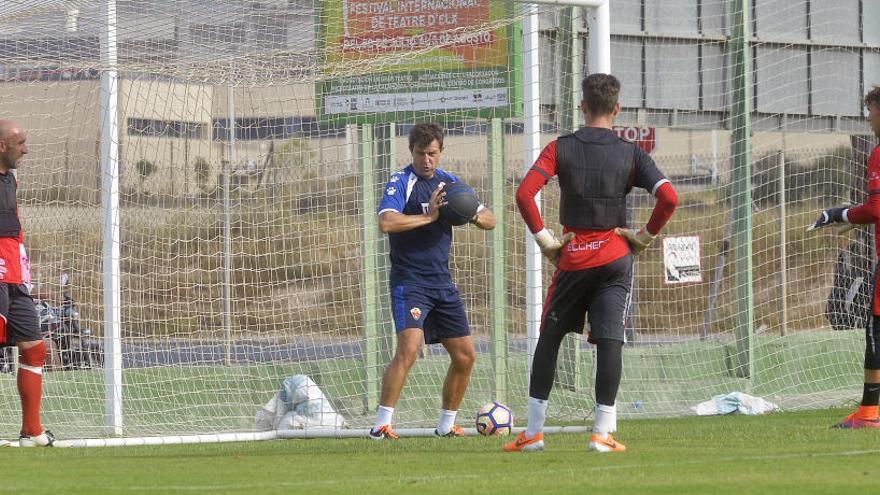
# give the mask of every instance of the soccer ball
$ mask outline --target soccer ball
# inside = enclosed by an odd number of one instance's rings
[[[484,405],[478,412],[476,418],[476,429],[482,435],[490,436],[494,435],[501,436],[511,434],[514,424],[514,420],[512,412],[507,406],[498,402],[491,402]]]
[[[440,217],[449,224],[454,226],[458,226],[466,224],[475,216],[480,205],[473,188],[462,182],[455,182],[444,186],[443,192],[445,193],[444,199],[448,203],[440,209]]]

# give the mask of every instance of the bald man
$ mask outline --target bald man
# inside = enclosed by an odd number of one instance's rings
[[[25,131],[15,121],[0,119],[0,346],[16,345],[19,353],[19,367],[17,371],[17,385],[22,407],[22,424],[19,441],[20,447],[52,447],[55,439],[51,432],[43,429],[40,420],[40,405],[42,393],[42,371],[47,352],[42,336],[33,298],[29,292],[30,274],[17,207],[17,180],[12,171],[16,169],[22,157],[28,153]]]

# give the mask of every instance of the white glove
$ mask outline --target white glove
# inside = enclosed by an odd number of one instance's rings
[[[628,241],[631,251],[633,255],[638,255],[648,247],[657,236],[651,234],[644,228],[643,228],[636,232],[626,228],[619,228],[615,228],[615,233]]]
[[[543,255],[555,265],[559,259],[561,248],[575,237],[575,232],[570,232],[564,235],[562,239],[558,239],[551,231],[545,228],[534,234],[535,239],[540,248]]]

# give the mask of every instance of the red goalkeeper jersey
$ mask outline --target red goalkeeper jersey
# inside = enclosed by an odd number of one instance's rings
[[[876,146],[872,151],[869,158],[867,167],[866,188],[867,198],[863,204],[847,209],[845,213],[847,221],[854,224],[873,224],[875,227],[875,247],[876,253],[880,254],[880,219],[880,146]]]
[[[0,174],[0,283],[4,283],[17,285],[30,282],[30,277],[28,261],[23,243],[23,235],[18,213],[17,198],[17,180],[11,172]]]
[[[615,234],[614,229],[604,230],[577,229],[564,226],[564,232],[574,232],[576,237],[561,250],[558,268],[567,271],[576,271],[607,264],[629,253],[629,247],[625,239]],[[654,194],[657,200],[653,214],[646,227],[651,234],[657,234],[669,219],[677,204],[677,196],[674,189],[657,168],[650,156],[637,147],[630,182],[632,186],[643,188]],[[545,227],[534,198],[548,180],[557,174],[556,149],[557,141],[552,141],[545,148],[517,190],[516,199],[521,215],[532,233],[537,233]],[[596,140],[617,139],[610,130],[599,128],[590,128]]]
[[[874,240],[875,244],[875,253],[880,254],[880,145],[872,150],[868,162],[866,178],[866,188],[867,198],[864,203],[846,210],[844,214],[846,221],[855,224],[873,224],[875,228]],[[880,288],[875,280],[873,292],[872,313],[876,316],[880,316]]]

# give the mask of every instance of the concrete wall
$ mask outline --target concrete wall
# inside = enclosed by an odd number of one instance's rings
[[[18,173],[22,188],[38,190],[50,185],[64,184],[68,188],[93,189],[97,183],[97,167],[96,160],[99,135],[99,85],[96,80],[64,83],[0,83],[0,117],[15,120],[21,124],[27,133],[29,154],[21,164]]]
[[[213,187],[221,160],[211,144],[214,88],[206,85],[186,84],[146,79],[146,80],[121,80],[119,102],[121,127],[120,132],[122,178],[121,185],[123,192],[145,192],[155,194],[194,194]],[[177,121],[199,126],[198,135],[193,138],[146,136],[129,133],[128,128],[132,119],[148,119],[158,121]],[[196,180],[195,166],[198,159],[206,160],[212,167],[206,182]],[[137,163],[143,159],[153,163],[155,172],[148,177],[142,176],[138,171]]]

